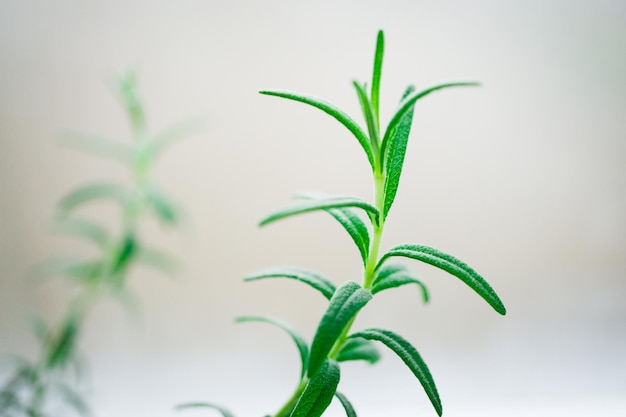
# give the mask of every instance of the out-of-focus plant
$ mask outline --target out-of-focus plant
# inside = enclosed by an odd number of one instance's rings
[[[38,355],[34,360],[12,355],[14,366],[0,389],[0,415],[4,417],[68,417],[74,415],[86,416],[91,414],[84,388],[85,378],[81,371],[80,337],[83,330],[88,326],[87,317],[92,309],[104,298],[112,296],[126,303],[134,299],[128,286],[129,271],[137,264],[146,264],[169,274],[176,273],[177,263],[171,256],[151,246],[140,236],[140,220],[153,215],[165,226],[176,226],[180,220],[180,211],[152,180],[151,175],[156,160],[170,144],[196,130],[197,123],[182,123],[153,136],[149,135],[143,106],[137,94],[136,78],[132,72],[117,80],[116,89],[130,119],[132,142],[126,143],[97,136],[78,133],[66,133],[62,139],[66,145],[121,162],[130,170],[132,180],[127,184],[105,181],[90,183],[74,190],[60,200],[54,225],[59,231],[95,245],[97,249],[96,255],[87,259],[59,257],[45,261],[36,269],[45,274],[59,276],[70,282],[75,294],[68,301],[61,319],[52,325],[40,318],[31,319],[32,327],[39,343]],[[102,221],[86,218],[83,206],[107,199],[118,206],[121,214],[119,226],[105,226]]]
[[[334,196],[307,193],[296,195],[299,201],[287,208],[274,212],[260,221],[261,226],[295,215],[316,211],[326,212],[343,227],[357,247],[364,272],[359,282],[349,281],[337,286],[330,280],[315,272],[299,268],[287,267],[272,268],[245,277],[246,282],[274,278],[297,279],[313,288],[329,301],[310,344],[298,333],[289,326],[274,318],[263,316],[240,317],[239,322],[253,321],[270,323],[287,332],[296,344],[301,358],[299,381],[293,393],[273,417],[320,417],[335,397],[342,404],[348,417],[356,416],[355,410],[346,397],[337,390],[340,379],[340,362],[357,360],[372,363],[378,362],[379,354],[374,342],[380,342],[400,357],[422,386],[437,414],[442,415],[442,403],[430,371],[415,347],[403,337],[388,329],[370,328],[353,331],[352,326],[359,312],[380,292],[409,284],[418,285],[424,302],[428,302],[428,293],[422,281],[406,266],[392,261],[398,258],[408,258],[434,266],[460,279],[481,297],[497,312],[505,315],[505,307],[491,286],[472,268],[454,256],[432,247],[419,244],[401,244],[381,253],[381,242],[386,220],[396,196],[403,166],[415,105],[418,100],[436,91],[453,87],[476,86],[476,82],[457,82],[442,84],[417,92],[412,85],[405,90],[398,107],[383,131],[379,114],[379,97],[384,45],[383,31],[378,33],[371,85],[353,82],[366,124],[366,129],[362,128],[347,114],[330,103],[315,97],[294,92],[266,90],[260,94],[280,97],[308,104],[328,114],[342,124],[356,137],[370,164],[374,187],[374,201],[370,203],[353,196]],[[228,410],[210,403],[183,404],[177,408],[205,407],[214,409],[226,417],[233,417]]]

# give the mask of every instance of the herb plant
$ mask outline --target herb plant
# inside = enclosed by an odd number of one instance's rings
[[[299,382],[291,396],[272,417],[317,417],[322,415],[335,396],[342,404],[348,417],[356,417],[356,412],[347,398],[337,390],[340,379],[340,362],[358,360],[374,363],[380,358],[374,342],[381,342],[399,356],[421,384],[438,415],[442,415],[442,404],[431,373],[418,351],[404,338],[391,330],[370,328],[353,331],[352,326],[360,310],[376,295],[385,290],[410,284],[419,285],[424,303],[428,301],[427,288],[406,266],[393,262],[397,258],[407,258],[423,262],[443,270],[460,279],[480,296],[497,312],[504,316],[506,309],[490,285],[474,269],[455,257],[432,247],[419,244],[403,244],[395,246],[381,254],[381,243],[386,221],[398,189],[416,102],[429,94],[447,88],[479,85],[474,82],[456,82],[437,85],[419,92],[411,85],[406,89],[398,107],[385,129],[381,129],[379,113],[380,86],[384,46],[384,36],[381,30],[377,38],[372,80],[369,89],[358,81],[353,83],[368,130],[362,129],[351,117],[330,103],[312,96],[287,91],[263,90],[261,94],[289,99],[307,104],[325,112],[342,124],[356,137],[370,164],[374,185],[374,199],[373,204],[351,196],[333,196],[318,194],[299,194],[294,205],[272,213],[260,221],[261,226],[292,216],[313,211],[325,211],[341,225],[352,239],[360,254],[363,267],[363,275],[359,282],[349,281],[337,287],[328,279],[314,272],[300,268],[284,267],[273,268],[246,276],[246,282],[273,278],[286,278],[301,281],[321,293],[329,302],[310,345],[302,336],[281,321],[265,316],[241,317],[238,321],[257,321],[270,323],[279,327],[289,334],[298,348],[302,364]],[[225,417],[233,416],[228,410],[210,403],[185,404],[179,408],[202,407],[214,408]]]
[[[117,89],[130,119],[133,141],[129,144],[91,135],[69,134],[64,137],[67,144],[123,163],[131,171],[132,183],[127,185],[106,181],[88,184],[69,193],[59,203],[56,223],[60,231],[96,245],[97,255],[90,259],[54,258],[43,263],[43,273],[63,276],[74,287],[75,295],[68,302],[60,322],[50,325],[40,318],[34,318],[32,327],[39,343],[39,355],[35,360],[14,356],[16,367],[0,390],[0,415],[7,417],[53,417],[91,414],[82,387],[84,383],[80,370],[81,359],[79,341],[89,313],[104,297],[113,296],[125,302],[134,299],[128,285],[129,271],[137,264],[144,263],[168,273],[174,273],[177,265],[173,258],[151,246],[140,237],[140,220],[150,214],[155,215],[164,225],[171,226],[178,224],[180,214],[173,204],[150,178],[154,163],[168,145],[185,133],[189,125],[178,125],[155,136],[149,136],[143,107],[137,94],[135,76],[129,73],[117,82]],[[110,230],[97,220],[92,220],[78,214],[82,206],[98,200],[110,200],[118,205],[121,213],[119,230]]]

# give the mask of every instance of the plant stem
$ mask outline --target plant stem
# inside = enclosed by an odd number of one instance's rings
[[[364,289],[370,289],[375,276],[375,268],[378,261],[378,254],[384,228],[384,220],[382,216],[384,200],[384,186],[385,178],[383,173],[377,171],[374,175],[375,193],[375,205],[379,212],[378,222],[373,224],[373,237],[370,245],[370,249],[364,273],[363,282]],[[330,353],[329,358],[334,359],[337,357],[347,339],[353,323],[357,316],[355,315],[348,323],[337,340]]]
[[[299,399],[306,386],[308,382],[308,378],[304,377],[300,382],[294,393],[281,409],[276,413],[274,417],[287,417]]]
[[[373,223],[373,235],[363,277],[363,287],[370,290],[376,273],[375,269],[378,262],[378,255],[384,229],[384,225],[385,221],[383,216],[384,204],[384,193],[385,175],[380,168],[376,168],[374,172],[375,206],[379,212],[378,220]],[[288,417],[291,411],[296,404],[305,389],[309,378],[305,377],[300,382],[292,396],[273,417]],[[336,359],[347,340],[353,323],[356,318],[356,314],[348,323],[335,343],[328,356],[331,359]]]
[[[384,191],[385,175],[381,172],[375,172],[374,176],[375,196],[375,206],[379,212],[378,222],[373,225],[373,236],[370,248],[369,254],[364,273],[363,283],[363,287],[370,290],[375,274],[375,268],[378,261],[378,254],[384,228],[385,221],[383,217],[384,201]]]

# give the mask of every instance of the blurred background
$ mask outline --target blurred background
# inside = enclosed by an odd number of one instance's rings
[[[457,279],[424,265],[409,263],[429,287],[433,300],[424,307],[415,288],[384,292],[363,311],[355,328],[378,326],[393,329],[414,343],[428,364],[438,385],[446,416],[622,416],[626,411],[626,164],[626,3],[617,0],[533,1],[261,1],[4,1],[0,3],[0,351],[35,355],[36,343],[24,320],[29,311],[56,320],[71,292],[63,281],[35,285],[27,279],[31,267],[50,256],[90,250],[51,231],[52,214],[60,196],[89,180],[129,177],[122,166],[59,146],[60,131],[65,128],[129,140],[126,116],[108,85],[114,77],[130,69],[138,73],[139,86],[153,133],[189,116],[206,118],[206,129],[165,153],[156,170],[156,179],[185,212],[185,230],[173,232],[147,222],[142,236],[175,254],[185,269],[176,281],[144,269],[133,270],[131,286],[140,299],[140,313],[132,315],[113,300],[100,305],[90,317],[81,347],[90,363],[92,403],[99,417],[174,416],[174,404],[206,400],[224,405],[240,416],[257,416],[276,411],[297,384],[299,357],[287,336],[264,324],[234,324],[234,316],[267,313],[288,321],[310,339],[326,304],[324,299],[301,284],[281,280],[242,284],[245,273],[284,263],[314,269],[338,282],[361,277],[359,253],[343,230],[327,214],[308,214],[258,230],[257,221],[268,212],[288,204],[292,193],[303,190],[356,195],[371,201],[372,186],[365,156],[347,130],[322,112],[304,105],[257,94],[259,89],[278,88],[312,93],[334,103],[362,122],[351,80],[369,81],[377,29],[386,31],[381,103],[383,119],[387,121],[407,84],[422,88],[445,81],[479,80],[483,87],[441,91],[418,102],[399,193],[387,224],[383,249],[402,243],[428,244],[457,255],[482,273],[501,296],[509,312],[502,318]],[[399,359],[381,346],[384,357],[379,365],[345,364],[340,386],[362,417],[436,415],[421,387]],[[98,203],[89,208],[115,222],[117,213]],[[340,406],[332,404],[328,416],[342,416]]]

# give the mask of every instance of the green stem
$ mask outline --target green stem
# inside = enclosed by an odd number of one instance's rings
[[[370,289],[374,280],[375,274],[375,270],[378,260],[378,255],[384,228],[384,219],[382,216],[384,205],[384,193],[385,175],[381,169],[376,168],[374,172],[375,198],[375,206],[379,212],[379,216],[376,222],[373,222],[373,236],[370,244],[370,248],[364,272],[363,281],[363,288]],[[285,404],[273,417],[287,417],[299,399],[307,385],[308,380],[305,376],[301,381],[293,394]],[[355,316],[348,323],[335,343],[329,355],[329,359],[336,359],[347,340],[353,323],[357,317]]]
[[[364,272],[363,287],[367,289],[370,289],[375,276],[375,268],[378,261],[378,254],[384,228],[385,219],[383,218],[384,198],[384,191],[385,175],[381,172],[375,172],[374,176],[375,190],[375,206],[379,212],[378,222],[373,225],[373,235],[368,258]]]
[[[303,392],[308,382],[308,378],[304,377],[300,382],[293,394],[290,398],[280,410],[276,413],[274,417],[287,417],[290,413],[293,408],[296,404]]]

